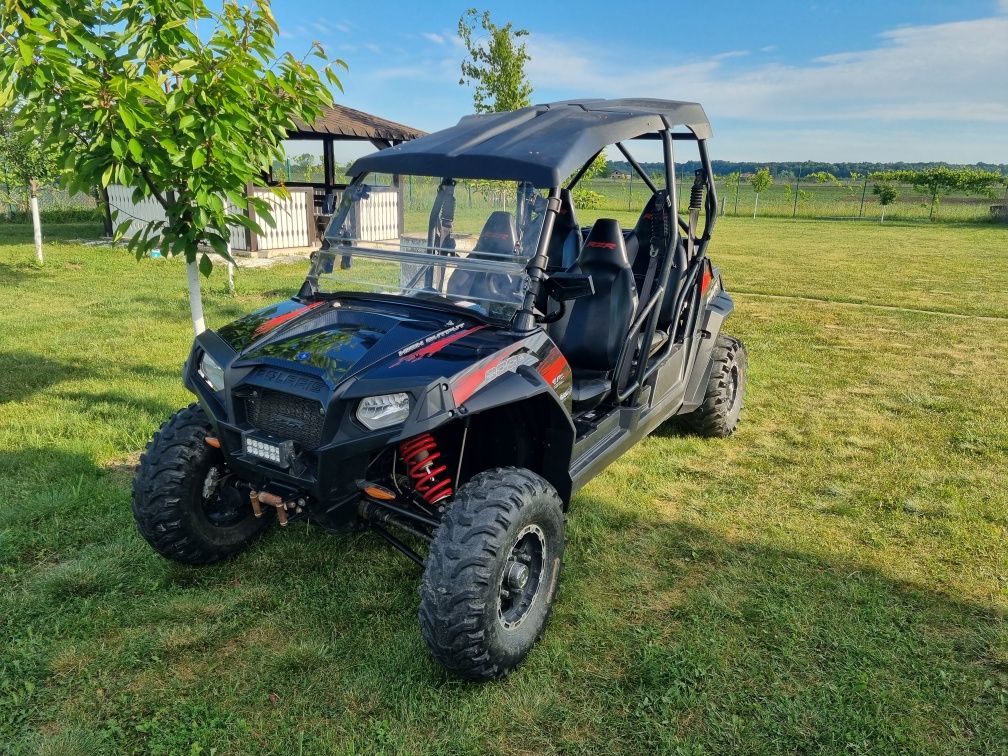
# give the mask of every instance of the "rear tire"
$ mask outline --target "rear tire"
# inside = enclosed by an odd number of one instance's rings
[[[744,400],[747,369],[747,354],[744,344],[737,338],[723,334],[718,337],[712,353],[712,367],[703,403],[694,411],[681,417],[681,423],[686,430],[701,436],[722,438],[730,436],[737,429]]]
[[[269,525],[269,517],[255,518],[249,501],[238,489],[227,484],[227,472],[223,453],[205,442],[211,426],[202,410],[194,404],[179,411],[157,431],[142,456],[133,481],[132,510],[140,533],[159,554],[174,561],[191,565],[206,565],[222,560],[242,550]]]
[[[432,655],[451,672],[470,681],[502,678],[522,662],[544,630],[552,608],[565,544],[565,521],[562,502],[552,485],[527,469],[499,468],[477,474],[459,490],[444,516],[429,552],[420,591],[421,600],[419,616],[422,635]]]

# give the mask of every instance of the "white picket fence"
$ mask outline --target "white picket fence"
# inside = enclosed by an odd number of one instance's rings
[[[130,221],[130,225],[125,234],[128,238],[140,233],[144,227],[151,223],[166,220],[165,211],[155,198],[150,197],[135,203],[133,199],[133,188],[120,185],[108,185],[109,202],[113,212],[114,222],[117,228],[123,222]]]
[[[290,187],[288,197],[278,197],[267,187],[252,187],[252,196],[267,202],[270,207],[274,222],[272,226],[263,218],[256,218],[264,233],[255,234],[241,226],[231,226],[231,246],[234,251],[264,251],[312,247],[317,243],[314,192],[312,188]],[[358,203],[354,219],[357,235],[361,240],[368,241],[395,239],[399,237],[399,197],[396,188],[383,189],[375,188],[368,199]],[[164,210],[153,197],[133,203],[133,188],[111,184],[108,188],[110,205],[118,214],[117,224],[130,220],[126,236],[131,237],[137,234],[148,224],[166,219]],[[234,211],[238,209],[229,203],[229,210]]]
[[[263,251],[311,246],[315,241],[315,213],[312,189],[289,188],[288,197],[279,197],[267,188],[254,187],[250,196],[263,200],[269,205],[275,225],[271,226],[262,218],[257,218],[263,234],[256,234],[256,249]]]
[[[373,187],[368,198],[360,201],[356,204],[355,229],[357,238],[362,241],[376,241],[396,239],[400,237],[399,220],[399,195],[397,189],[390,187],[386,189]]]

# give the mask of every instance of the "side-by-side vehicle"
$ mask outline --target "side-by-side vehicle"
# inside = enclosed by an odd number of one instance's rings
[[[674,417],[681,428],[710,436],[728,436],[738,425],[746,376],[746,350],[721,328],[734,305],[707,253],[718,210],[707,146],[711,128],[700,104],[648,99],[568,101],[461,119],[457,126],[359,158],[298,295],[197,337],[184,370],[185,384],[199,402],[178,412],[157,432],[143,456],[134,482],[133,509],[141,534],[161,555],[185,564],[206,565],[239,552],[272,524],[302,520],[333,531],[367,528],[422,568],[419,609],[421,633],[434,658],[463,678],[492,680],[520,664],[544,629],[555,597],[565,544],[565,518],[575,492],[651,431]],[[572,192],[597,155],[614,146],[648,189],[634,226],[603,217],[583,226],[578,220]],[[673,148],[684,141],[700,154],[688,197],[678,197]],[[644,139],[665,166],[660,180],[647,174],[625,143]]]

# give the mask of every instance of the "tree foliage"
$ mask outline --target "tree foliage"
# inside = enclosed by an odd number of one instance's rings
[[[770,188],[773,184],[773,178],[768,167],[760,167],[749,179],[751,185],[757,195]]]
[[[27,199],[30,194],[30,184],[35,181],[39,185],[52,183],[58,176],[58,165],[53,152],[45,147],[45,139],[39,139],[34,133],[13,126],[14,114],[10,112],[0,113],[0,200],[7,204],[20,204],[27,213]]]
[[[821,170],[807,174],[807,179],[820,184],[827,184],[840,185],[839,179],[832,173],[828,171]]]
[[[884,183],[902,183],[909,184],[930,198],[930,216],[933,217],[942,197],[954,192],[975,195],[993,197],[995,188],[1004,182],[1004,178],[1001,174],[981,168],[965,167],[953,167],[941,165],[918,170],[894,170],[877,172],[872,174],[873,181]]]
[[[878,180],[873,185],[873,193],[878,197],[880,205],[884,207],[894,203],[899,196],[899,191],[890,181]]]
[[[269,207],[262,199],[246,198],[245,187],[282,154],[281,142],[297,117],[311,123],[331,100],[330,90],[308,56],[325,60],[324,50],[315,42],[305,59],[274,52],[278,29],[267,0],[245,7],[229,0],[213,11],[201,0],[174,3],[157,0],[49,0],[41,3],[24,0],[4,0],[0,29],[0,106],[16,110],[16,127],[38,138],[52,154],[59,155],[69,191],[85,191],[115,183],[135,187],[134,201],[153,196],[165,211],[166,222],[151,224],[129,244],[139,258],[155,247],[170,255],[184,254],[190,263],[197,259],[200,242],[225,255],[230,225],[239,224],[258,231],[258,224],[248,217],[248,209],[270,221]],[[334,68],[346,66],[340,60],[321,69],[330,83],[340,87]],[[210,260],[203,254],[200,269],[209,274]]]
[[[460,85],[472,84],[474,107],[476,113],[499,112],[527,107],[531,101],[532,88],[527,78],[525,64],[530,60],[525,44],[518,40],[529,35],[526,29],[515,29],[510,21],[502,27],[492,21],[489,11],[484,11],[481,17],[475,8],[469,8],[458,22],[458,33],[468,53],[468,58],[461,63]],[[488,38],[484,40],[478,38],[478,27],[488,34]]]

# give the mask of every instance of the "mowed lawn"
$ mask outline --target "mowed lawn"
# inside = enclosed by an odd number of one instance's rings
[[[138,452],[161,422],[189,400],[178,376],[191,339],[182,267],[167,261],[136,262],[123,250],[68,241],[95,233],[85,226],[47,227],[47,263],[34,266],[28,228],[0,227],[0,577],[0,753],[653,753],[1007,753],[1008,745],[1008,229],[990,227],[726,219],[711,250],[737,300],[729,328],[749,345],[750,384],[740,432],[725,442],[682,437],[668,426],[643,442],[576,496],[570,511],[566,565],[551,626],[522,669],[500,684],[470,685],[450,679],[428,656],[416,628],[418,569],[367,535],[331,536],[300,525],[272,532],[251,551],[223,565],[196,571],[164,562],[139,538],[129,511],[129,480]],[[207,302],[211,326],[295,290],[302,268],[239,271],[237,298],[226,296],[220,271],[209,280]]]

